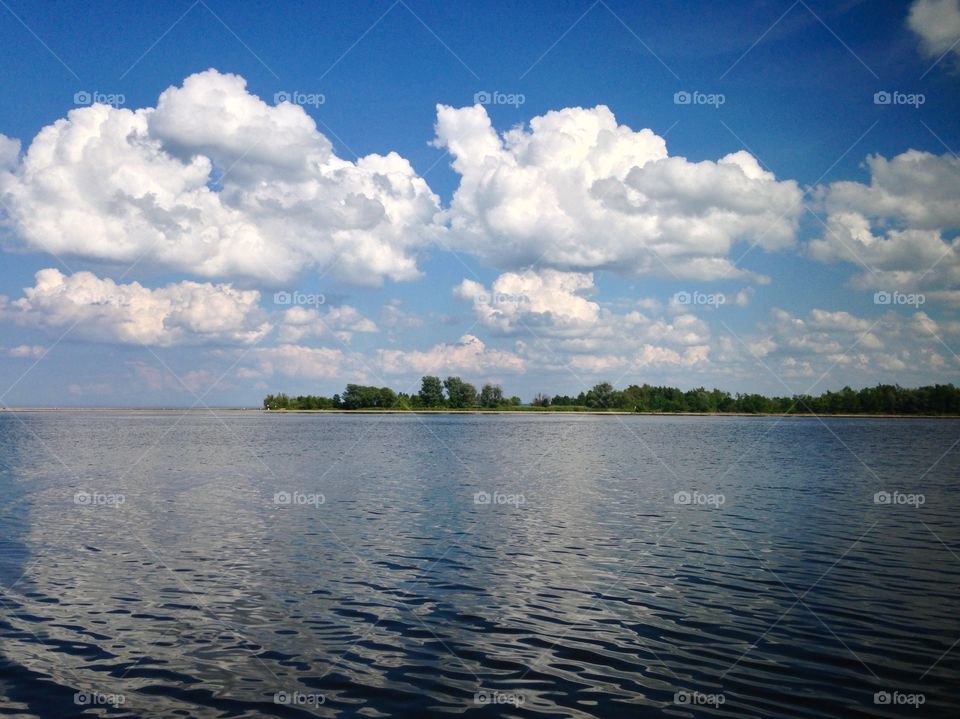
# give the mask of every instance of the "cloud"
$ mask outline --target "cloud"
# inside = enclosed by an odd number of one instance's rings
[[[476,317],[483,326],[507,334],[530,331],[535,332],[540,328],[551,334],[582,331],[595,325],[600,315],[600,306],[581,295],[595,290],[592,273],[575,273],[547,269],[539,271],[529,270],[519,273],[505,273],[496,278],[489,289],[475,281],[466,279],[454,289],[454,296],[471,302]]]
[[[15,167],[17,163],[20,150],[20,144],[19,140],[7,137],[0,132],[0,170],[6,170]]]
[[[825,231],[821,237],[810,242],[808,249],[813,258],[823,262],[844,261],[865,270],[853,278],[854,286],[860,288],[912,290],[930,288],[932,298],[950,302],[956,299],[948,291],[960,284],[960,242],[955,236],[960,227],[960,160],[948,154],[940,156],[914,150],[909,150],[889,160],[879,155],[869,156],[866,161],[871,177],[869,184],[844,181],[817,188],[817,201],[826,213]]]
[[[454,289],[454,295],[471,302],[477,323],[500,335],[524,337],[519,346],[528,366],[557,371],[569,368],[592,374],[618,369],[625,371],[649,367],[690,367],[708,362],[710,330],[706,322],[693,314],[682,312],[666,317],[651,317],[635,309],[622,314],[616,313],[585,297],[596,292],[592,273],[576,273],[545,269],[502,274],[487,288],[475,281],[465,280]],[[640,302],[645,307],[662,310],[660,303]]]
[[[380,315],[380,324],[393,331],[413,329],[424,325],[424,320],[416,314],[403,309],[404,302],[400,299],[394,298],[382,308]]]
[[[910,29],[920,37],[924,51],[929,56],[940,56],[951,50],[960,55],[960,0],[915,0],[910,9],[907,22]]]
[[[378,333],[378,327],[373,321],[365,317],[354,307],[347,305],[329,307],[326,312],[321,313],[317,308],[293,307],[284,312],[283,319],[278,331],[278,336],[281,342],[296,343],[308,338],[334,334],[344,342],[350,342],[354,333]]]
[[[6,355],[12,358],[20,358],[41,359],[46,353],[46,348],[40,345],[20,345],[6,350]]]
[[[632,367],[641,368],[651,366],[673,366],[690,367],[696,364],[706,362],[709,354],[709,348],[705,346],[690,347],[681,354],[669,348],[659,347],[647,344],[641,350],[633,359]]]
[[[450,372],[477,373],[493,371],[514,373],[524,371],[524,360],[515,353],[489,348],[475,335],[466,334],[455,344],[438,344],[425,351],[379,350],[380,364],[386,374],[422,373],[429,374]]]
[[[620,315],[587,298],[597,292],[592,273],[576,273],[545,269],[502,274],[494,280],[489,289],[476,281],[465,279],[452,291],[455,297],[471,302],[476,320],[483,326],[504,335],[524,335],[532,337],[559,338],[561,347],[597,347],[606,341],[622,347],[644,342],[665,340],[684,345],[702,343],[710,334],[704,322],[691,313],[681,313],[669,318],[652,319],[637,309]],[[662,310],[660,303],[642,300],[634,304],[639,307]]]
[[[244,276],[270,282],[292,278],[305,268],[329,267],[332,274],[356,284],[377,285],[385,279],[408,280],[419,277],[415,254],[429,243],[440,202],[406,160],[394,153],[369,155],[352,162],[336,157],[329,142],[302,108],[285,102],[273,107],[247,92],[244,78],[211,70],[189,76],[180,87],[170,87],[161,94],[156,107],[131,110],[99,104],[74,110],[39,132],[13,171],[0,171],[0,197],[9,209],[9,222],[22,245],[30,249],[111,262],[143,261],[204,277]],[[14,151],[5,138],[0,143],[0,159],[9,165]]]
[[[293,344],[283,344],[275,347],[256,348],[251,352],[257,362],[258,376],[271,376],[277,373],[292,377],[310,379],[333,379],[347,377],[356,382],[366,381],[366,375],[361,368],[355,358],[338,349],[305,347]]]
[[[239,291],[227,284],[213,284],[185,281],[157,289],[146,288],[138,283],[118,284],[110,279],[101,279],[89,272],[79,272],[68,276],[55,269],[45,269],[35,273],[35,286],[24,289],[24,297],[10,302],[3,310],[3,315],[19,324],[57,330],[70,329],[70,335],[97,342],[166,346],[190,344],[252,344],[263,338],[272,329],[259,308],[260,293],[256,291]]]
[[[727,258],[735,241],[755,242],[764,249],[777,250],[793,245],[802,192],[794,181],[780,181],[760,167],[755,158],[743,151],[730,154],[717,161],[691,162],[682,157],[669,157],[664,140],[648,129],[636,131],[618,123],[608,107],[562,109],[531,119],[528,129],[519,126],[498,137],[482,105],[457,109],[439,104],[435,145],[446,148],[454,158],[453,168],[461,177],[450,208],[444,215],[453,232],[451,242],[502,269],[516,269],[539,263],[561,270],[584,271],[608,269],[627,274],[668,274],[704,280],[748,275]]]
[[[857,386],[883,381],[929,382],[931,375],[956,374],[960,369],[960,363],[940,341],[950,344],[960,337],[960,322],[936,320],[920,309],[909,312],[888,311],[876,318],[859,317],[847,311],[833,311],[814,308],[802,316],[780,308],[772,308],[770,321],[760,323],[755,333],[738,337],[724,334],[719,340],[718,364],[734,367],[741,373],[749,371],[751,362],[758,358],[775,374],[782,378],[830,378],[830,384],[837,385],[834,375],[843,375],[844,381]]]

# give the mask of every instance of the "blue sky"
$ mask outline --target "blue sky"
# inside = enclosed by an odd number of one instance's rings
[[[0,13],[0,64],[6,82],[0,112],[0,387],[3,405],[255,405],[266,391],[333,393],[352,380],[409,390],[425,372],[502,383],[508,394],[575,393],[598,381],[663,383],[779,393],[888,382],[911,385],[958,380],[960,344],[960,159],[959,9],[956,0],[908,2],[745,2],[732,9],[712,3],[238,3],[196,2],[46,5],[11,1]]]

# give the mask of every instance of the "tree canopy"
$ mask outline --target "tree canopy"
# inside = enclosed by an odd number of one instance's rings
[[[940,384],[910,389],[886,384],[855,390],[847,386],[839,391],[827,391],[818,396],[802,395],[771,397],[753,393],[733,395],[725,391],[700,387],[686,391],[673,387],[632,384],[619,391],[606,381],[576,396],[537,394],[529,409],[548,408],[571,411],[598,411],[613,410],[645,413],[684,412],[770,414],[891,414],[914,415],[960,415],[960,389],[951,384]],[[418,393],[410,395],[389,388],[348,384],[343,392],[332,397],[305,395],[269,394],[263,401],[264,408],[271,410],[332,410],[383,409],[405,410],[428,409],[496,409],[520,407],[522,403],[519,397],[506,398],[500,385],[485,383],[478,394],[474,385],[456,376],[446,377],[424,376]]]

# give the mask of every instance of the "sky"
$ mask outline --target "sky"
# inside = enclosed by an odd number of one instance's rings
[[[257,406],[266,392],[333,395],[351,381],[416,392],[425,373],[502,384],[506,395],[575,394],[603,381],[787,395],[891,383],[907,386],[955,382],[960,373],[960,2],[956,0],[797,2],[475,2],[227,3],[220,0],[66,4],[3,0],[0,22],[0,406]]]

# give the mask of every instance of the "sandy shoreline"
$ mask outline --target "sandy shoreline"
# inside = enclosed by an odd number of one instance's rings
[[[301,414],[327,414],[346,415],[369,414],[396,414],[507,415],[579,415],[602,416],[607,415],[677,417],[773,417],[796,418],[852,418],[875,419],[960,419],[958,415],[847,414],[759,413],[638,412],[618,410],[600,411],[570,411],[543,409],[539,410],[478,410],[434,409],[400,410],[364,409],[356,410],[265,410],[258,408],[224,407],[198,408],[182,407],[133,408],[113,407],[13,407],[0,409],[0,414],[31,413],[120,413],[139,414],[162,413],[196,413],[207,414],[211,411],[221,413],[241,413],[270,415]]]

